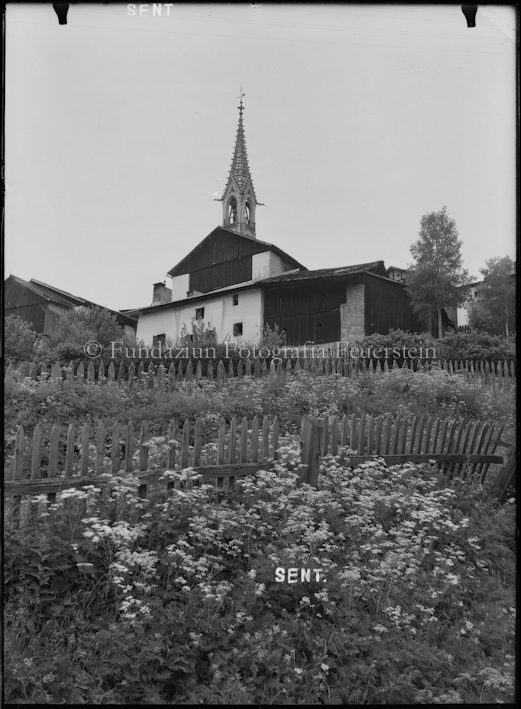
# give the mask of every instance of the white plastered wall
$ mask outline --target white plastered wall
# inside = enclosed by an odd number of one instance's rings
[[[280,274],[287,270],[283,261],[279,256],[270,251],[267,251],[252,255],[252,280],[255,280],[272,277]]]
[[[167,338],[175,339],[174,335],[175,321],[174,316],[175,312],[173,308],[163,307],[162,309],[151,313],[140,313],[139,316],[136,337],[137,341],[141,340],[148,346],[153,344],[153,335],[165,334]]]
[[[244,342],[257,343],[262,332],[263,304],[263,292],[259,289],[238,292],[238,305],[233,305],[234,290],[228,291],[224,294],[203,300],[193,300],[189,299],[184,303],[174,307],[167,305],[159,310],[149,313],[141,313],[138,320],[137,339],[144,341],[146,345],[152,345],[154,335],[164,334],[175,342],[180,337],[184,324],[189,334],[192,330],[192,320],[196,315],[196,309],[204,307],[204,325],[216,330],[217,342],[223,342],[226,337],[230,340],[240,340]],[[242,323],[243,332],[242,337],[233,337],[233,327],[234,323]]]
[[[189,281],[190,275],[187,273],[172,278],[171,289],[172,287],[172,292],[171,303],[179,300],[186,299],[189,288]]]

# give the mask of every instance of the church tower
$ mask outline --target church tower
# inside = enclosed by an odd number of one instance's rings
[[[243,122],[243,94],[241,88],[239,111],[239,117],[234,154],[228,179],[221,200],[223,204],[223,226],[231,229],[249,237],[256,238],[255,229],[255,213],[257,202],[248,163]]]

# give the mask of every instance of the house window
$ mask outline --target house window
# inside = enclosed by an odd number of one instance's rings
[[[239,299],[239,298],[238,294],[234,294],[233,297],[233,306],[234,306],[238,305]]]
[[[164,333],[162,334],[154,335],[153,338],[153,347],[159,346],[164,347],[166,346],[166,334]]]
[[[238,336],[242,336],[243,332],[243,324],[241,323],[235,323],[233,326],[233,335],[234,337]]]
[[[195,314],[196,320],[203,320],[204,318],[204,307],[199,307],[201,308],[196,308]]]

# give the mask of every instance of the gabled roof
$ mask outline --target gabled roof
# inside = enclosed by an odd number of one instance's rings
[[[48,296],[53,300],[60,300],[64,303],[74,307],[76,306],[90,304],[90,302],[62,290],[39,281],[35,279],[31,279],[29,283],[37,288],[47,296]]]
[[[262,289],[267,286],[288,285],[322,279],[339,279],[365,273],[376,278],[382,278],[387,282],[403,289],[403,284],[388,278],[383,260],[368,263],[338,268],[321,269],[312,271],[306,270],[297,270],[284,273],[277,276],[228,286],[195,296],[175,301],[148,306],[140,310],[141,313],[150,313],[170,309],[174,309],[180,306],[186,306],[193,303],[198,303],[233,292],[254,289]]]
[[[6,280],[12,279],[14,281],[28,289],[49,302],[53,302],[66,307],[73,307],[84,304],[85,301],[59,290],[46,285],[32,279],[29,282],[11,274]]]
[[[351,276],[367,272],[387,278],[387,273],[383,261],[375,261],[351,266],[312,270],[307,270],[287,273],[257,281],[261,285],[271,285],[286,284],[316,280],[324,278],[342,278],[347,276]]]
[[[256,249],[257,254],[267,251],[271,251],[288,263],[296,268],[305,269],[305,267],[289,255],[276,246],[260,240],[256,238],[241,234],[234,230],[223,226],[218,226],[183,258],[178,264],[168,271],[168,275],[173,277],[177,275],[181,275],[181,270],[189,259],[199,252],[204,246],[219,230],[233,235],[240,238],[261,247]]]
[[[27,281],[13,275],[8,277],[24,286],[49,302],[55,303],[64,307],[71,308],[80,306],[91,307],[101,307],[113,314],[124,324],[135,325],[137,318],[126,314],[120,311],[110,309],[74,295],[34,279]]]

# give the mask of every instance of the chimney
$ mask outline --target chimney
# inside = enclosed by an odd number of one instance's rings
[[[172,292],[171,288],[167,288],[164,281],[153,284],[153,300],[152,305],[158,305],[158,304],[171,302]]]

